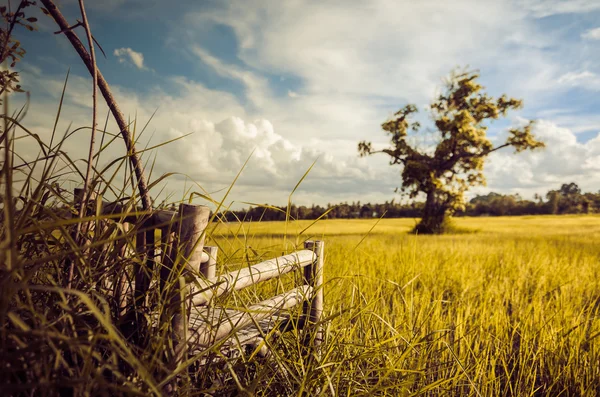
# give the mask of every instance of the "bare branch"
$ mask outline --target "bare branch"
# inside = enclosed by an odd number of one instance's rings
[[[79,4],[83,22],[78,24],[84,26],[88,42],[91,61],[93,69],[92,77],[93,77],[93,87],[92,95],[93,99],[92,116],[92,124],[87,166],[84,183],[83,191],[81,199],[81,205],[79,209],[79,218],[83,218],[87,207],[88,202],[93,190],[90,186],[90,181],[92,170],[92,164],[94,149],[97,121],[97,67],[95,57],[94,43],[92,37],[91,30],[88,22],[83,0],[79,0]],[[67,288],[71,288],[75,261],[71,261],[68,274],[68,281]],[[82,223],[78,223],[76,229],[76,240],[81,246],[81,233]]]
[[[144,174],[143,167],[138,155],[126,122],[123,115],[118,106],[106,81],[101,72],[97,69],[98,86],[116,121],[126,146],[131,165],[136,175],[137,185],[141,198],[143,210],[151,210],[151,202]],[[79,55],[92,76],[94,72],[94,66],[90,56],[85,48],[75,33],[67,28],[70,26],[52,0],[40,0],[48,12],[59,26],[61,30],[65,30],[65,35]]]
[[[75,25],[67,27],[67,28],[54,32],[54,34],[60,34],[72,31],[72,30],[76,29],[76,28],[84,25],[82,22],[78,21]]]

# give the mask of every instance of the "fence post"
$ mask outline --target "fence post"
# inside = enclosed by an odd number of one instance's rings
[[[202,262],[200,266],[200,272],[207,280],[211,280],[216,278],[216,266],[218,250],[218,247],[214,246],[208,246],[203,248],[208,253],[209,258],[207,262]]]
[[[66,258],[65,265],[65,275],[67,279],[66,287],[71,289],[74,275],[76,260],[76,256],[87,256],[89,249],[87,247],[91,242],[88,237],[88,233],[91,229],[92,221],[82,222],[82,223],[79,229],[81,234],[78,236],[75,231],[71,233],[71,237],[76,244],[81,244],[84,248],[80,253],[72,255],[71,257]],[[84,193],[84,188],[75,188],[73,192],[74,199],[73,204],[74,209],[78,212],[80,210]],[[96,193],[92,191],[88,200],[88,204],[96,199]],[[84,217],[89,215],[88,209],[86,208],[83,215]]]
[[[207,206],[184,204],[180,204],[179,209],[179,232],[177,238],[179,249],[180,266],[189,268],[196,273],[200,272],[205,235],[204,233],[207,226],[210,214],[210,210]],[[174,333],[174,346],[176,346],[175,363],[185,357],[188,330],[186,329],[187,307],[186,302],[181,297],[187,293],[186,287],[183,291],[180,287],[180,276],[186,271],[182,269],[173,269],[175,278],[171,276],[171,282],[175,283],[175,287],[171,295],[169,307],[175,310],[171,319],[172,328]]]
[[[160,291],[163,292],[173,267],[174,259],[177,252],[176,248],[177,242],[175,231],[176,223],[172,223],[167,226],[161,227],[161,247],[162,249],[160,275]]]
[[[122,269],[120,273],[117,275],[118,279],[115,287],[114,296],[118,304],[119,310],[119,316],[125,315],[128,304],[132,299],[133,291],[132,281],[128,276],[126,269]],[[119,253],[120,259],[124,262],[128,252],[128,248],[127,233],[128,233],[130,224],[125,221],[122,225],[123,234],[122,236],[123,244],[120,248]]]
[[[306,334],[304,342],[306,348],[311,347],[317,348],[323,342],[323,327],[320,323],[323,310],[324,297],[323,296],[323,279],[324,257],[324,241],[306,241],[304,245],[305,249],[311,250],[316,254],[316,258],[314,262],[304,268],[304,283],[313,288],[313,293],[309,301],[303,303],[303,327],[307,327],[309,332]],[[319,354],[317,349],[316,353]]]
[[[154,239],[153,230],[149,232],[143,230],[136,233],[136,250],[139,262],[136,263],[134,269],[135,284],[134,297],[134,306],[146,306],[146,297],[150,281],[149,264],[151,267],[151,262],[153,258],[153,253],[149,251],[149,246],[154,244]],[[153,251],[153,246],[151,250]]]

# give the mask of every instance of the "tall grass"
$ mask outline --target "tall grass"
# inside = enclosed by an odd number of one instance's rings
[[[503,395],[518,396],[597,395],[600,390],[600,306],[599,256],[600,218],[596,216],[545,216],[517,218],[464,218],[456,220],[458,228],[479,232],[440,236],[412,236],[405,233],[414,225],[412,220],[382,220],[365,239],[364,234],[376,220],[326,220],[305,231],[306,237],[319,237],[327,241],[326,260],[326,308],[331,319],[327,335],[327,352],[319,370],[325,373],[323,380],[341,395],[379,394],[400,395]],[[284,228],[275,222],[249,226],[254,232],[250,240],[253,247],[274,246],[281,242]],[[287,226],[288,230],[302,231],[310,222],[300,221]],[[223,227],[221,237],[227,240],[227,232]]]

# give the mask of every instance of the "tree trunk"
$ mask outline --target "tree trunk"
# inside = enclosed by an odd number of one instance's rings
[[[447,223],[446,217],[448,209],[447,206],[439,202],[438,198],[436,197],[435,190],[427,191],[427,197],[421,220],[415,227],[413,231],[416,234],[440,234],[444,233]]]

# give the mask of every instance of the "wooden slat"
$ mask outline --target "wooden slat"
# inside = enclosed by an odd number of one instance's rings
[[[118,202],[112,202],[102,201],[101,211],[102,215],[114,215],[121,214],[125,216],[123,221],[135,223],[138,220],[147,217],[147,215],[142,216],[140,215],[136,215],[135,212],[143,212],[142,208],[129,209],[124,205]],[[176,220],[178,212],[169,210],[157,210],[152,213],[152,217],[147,222],[148,225],[166,225]]]
[[[312,287],[304,285],[293,289],[289,291],[251,306],[245,311],[238,311],[216,307],[197,307],[192,309],[189,325],[190,335],[189,342],[197,348],[209,346],[224,339],[231,337],[232,334],[264,320],[273,318],[280,312],[294,307],[309,298],[313,292]]]
[[[226,341],[220,346],[219,351],[226,357],[239,356],[240,353],[245,353],[249,350],[253,351],[259,349],[255,354],[259,357],[266,357],[269,351],[265,339],[269,339],[281,334],[280,328],[280,324],[289,322],[289,315],[278,313],[259,321],[252,325],[246,328],[238,330]],[[194,355],[202,353],[206,347],[198,344],[191,344],[189,348],[189,354]]]
[[[274,278],[278,277],[293,270],[304,267],[314,262],[316,255],[310,250],[302,250],[294,253],[265,261],[258,264],[219,276],[213,282],[201,279],[196,280],[198,292],[193,296],[193,304],[197,306],[202,305],[208,302],[212,299],[228,292],[242,289],[254,284]]]

